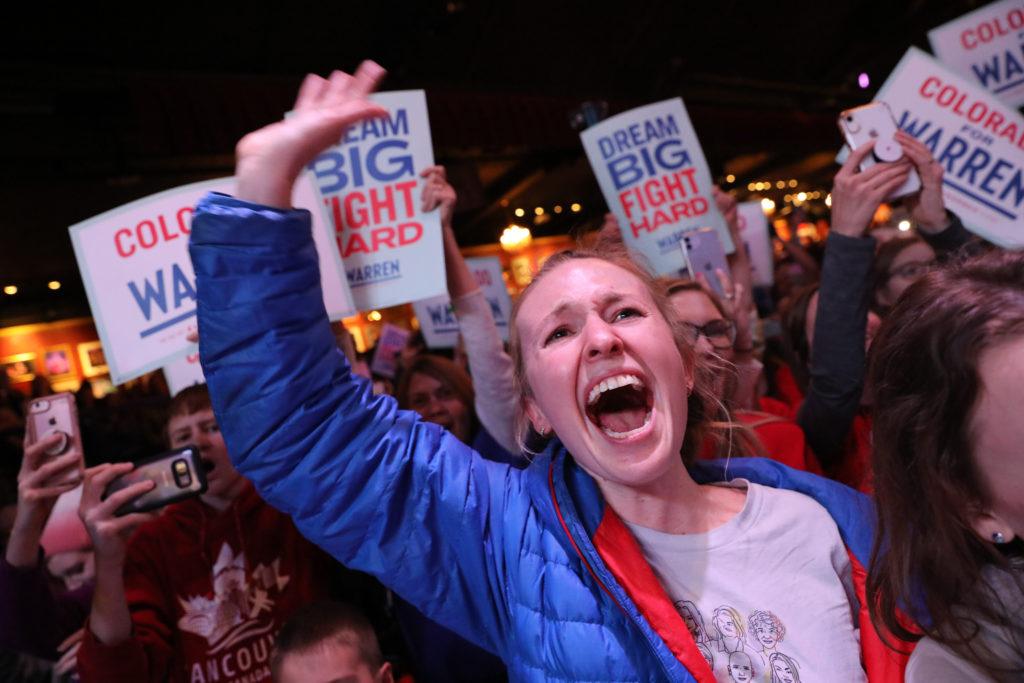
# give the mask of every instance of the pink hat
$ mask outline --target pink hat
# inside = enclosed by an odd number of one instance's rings
[[[53,510],[45,527],[40,541],[47,557],[57,553],[92,548],[92,542],[78,512],[82,491],[81,485],[63,494],[58,498]]]

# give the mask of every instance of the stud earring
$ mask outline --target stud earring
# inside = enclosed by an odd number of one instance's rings
[[[1002,545],[1006,543],[1006,540],[1004,536],[1001,532],[996,531],[992,533],[991,538],[992,538],[992,542],[998,545]]]

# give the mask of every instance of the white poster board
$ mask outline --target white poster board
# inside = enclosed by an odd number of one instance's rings
[[[877,99],[889,105],[900,128],[924,143],[944,169],[943,196],[946,206],[960,217],[967,228],[1000,246],[1007,248],[1024,248],[1024,116],[986,91],[951,72],[921,50],[911,47],[877,93]]]
[[[189,386],[205,383],[205,377],[199,359],[198,351],[196,350],[170,362],[163,370],[170,394],[173,397]]]
[[[738,203],[738,216],[739,230],[750,261],[752,272],[752,281],[755,286],[772,286],[774,273],[774,261],[773,248],[770,230],[767,219],[759,201]]]
[[[382,327],[375,349],[371,365],[371,372],[389,378],[394,378],[397,371],[397,358],[406,345],[410,336],[411,332],[401,327],[396,326],[386,322]]]
[[[1024,106],[1024,0],[1002,0],[982,7],[929,31],[928,36],[936,57],[949,69],[990,92],[1012,107]]]
[[[467,264],[489,305],[497,328],[503,340],[507,342],[512,303],[503,279],[500,259],[496,257],[466,258]],[[455,348],[459,334],[459,325],[449,297],[445,295],[414,302],[413,307],[426,343],[429,348]]]
[[[420,209],[423,182],[418,173],[434,163],[425,92],[417,90],[377,93],[370,98],[388,110],[389,117],[364,121],[349,128],[340,142],[319,155],[309,166],[333,224],[348,283],[358,310],[383,308],[443,294],[446,286],[439,210],[423,213]]]
[[[69,227],[71,239],[94,319],[114,384],[118,384],[163,366],[194,348],[184,337],[195,328],[196,298],[195,277],[187,248],[194,206],[209,192],[234,193],[234,178],[224,178],[191,184],[146,197]],[[319,199],[308,175],[303,175],[294,187],[293,204],[311,211],[314,236],[318,249],[325,304],[330,317],[336,321],[355,312]]]
[[[626,246],[643,256],[658,275],[679,275],[685,268],[679,246],[684,231],[701,227],[713,227],[717,232],[727,254],[735,249],[724,218],[717,208],[712,193],[713,184],[708,165],[682,100],[675,98],[633,109],[608,119],[582,132],[581,138],[587,156],[609,208],[618,220]]]

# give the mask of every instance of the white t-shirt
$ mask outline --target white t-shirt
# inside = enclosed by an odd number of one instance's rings
[[[675,535],[628,524],[645,556],[691,632],[702,653],[721,683],[787,683],[867,681],[860,659],[857,611],[849,558],[834,520],[819,503],[802,494],[762,486],[736,479],[727,485],[748,490],[744,507],[733,519],[708,533]]]

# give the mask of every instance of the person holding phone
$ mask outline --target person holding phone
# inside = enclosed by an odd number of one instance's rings
[[[331,595],[338,588],[348,600],[376,609],[376,583],[365,576],[343,570],[299,535],[290,519],[267,505],[231,463],[204,384],[183,389],[172,401],[166,431],[171,448],[195,445],[206,468],[207,491],[199,497],[173,504],[158,513],[114,514],[120,506],[153,488],[153,481],[137,482],[104,498],[104,493],[114,478],[132,471],[132,463],[102,464],[85,471],[80,514],[93,541],[96,555],[96,585],[84,639],[78,655],[81,681],[155,681],[225,680],[242,675],[253,681],[270,681],[269,657],[277,630],[296,608]]]
[[[745,617],[754,603],[777,614],[786,627],[786,651],[807,678],[895,680],[900,670],[861,624],[852,575],[872,532],[867,499],[844,486],[760,458],[693,464],[711,399],[696,356],[659,284],[625,255],[578,250],[550,257],[519,301],[511,322],[513,359],[522,420],[548,439],[548,447],[525,471],[485,460],[450,433],[371,391],[336,350],[323,307],[308,212],[290,209],[291,189],[299,170],[355,122],[385,113],[366,98],[383,76],[382,68],[365,62],[353,76],[336,71],[329,79],[307,76],[291,117],[245,136],[238,146],[238,196],[208,195],[197,206],[189,244],[197,279],[201,359],[233,459],[271,503],[292,514],[301,529],[341,561],[373,572],[428,615],[501,656],[515,680],[725,680],[724,662],[711,669],[674,604],[690,599],[706,616],[728,608]],[[671,554],[692,541],[690,563],[672,562]],[[749,543],[729,544],[741,534]]]

